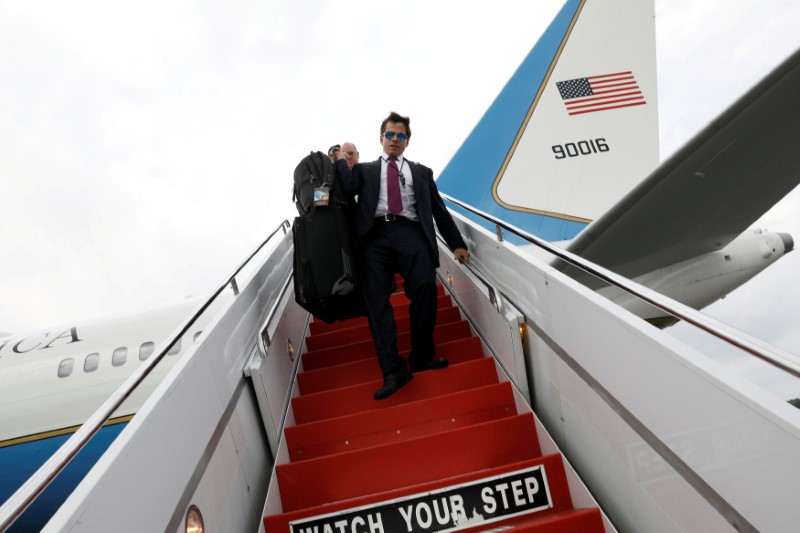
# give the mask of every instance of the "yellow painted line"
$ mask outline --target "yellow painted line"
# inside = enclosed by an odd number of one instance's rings
[[[592,220],[584,218],[553,212],[512,205],[502,200],[497,191],[499,184],[505,173],[508,165],[515,152],[525,130],[551,77],[553,71],[581,13],[586,1],[583,0],[578,7],[563,38],[558,50],[554,57],[542,83],[511,146],[492,186],[492,194],[496,202],[503,207],[510,210],[519,211],[588,224]]]
[[[74,433],[81,426],[79,425],[38,433],[26,436],[0,441],[0,448],[36,441],[58,436]],[[127,423],[132,419],[134,415],[128,415],[121,417],[111,419],[103,425],[103,427],[110,426],[122,423]]]

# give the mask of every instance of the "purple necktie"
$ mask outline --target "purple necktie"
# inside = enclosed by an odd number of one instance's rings
[[[396,158],[393,156],[389,158],[387,170],[387,198],[388,208],[391,213],[397,215],[402,211],[403,207],[400,193],[399,174],[396,162]]]

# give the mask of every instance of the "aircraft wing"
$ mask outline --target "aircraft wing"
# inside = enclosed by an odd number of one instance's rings
[[[631,278],[686,259],[721,249],[800,183],[800,50],[790,57],[658,168],[608,211],[592,223],[570,243],[567,250]]]

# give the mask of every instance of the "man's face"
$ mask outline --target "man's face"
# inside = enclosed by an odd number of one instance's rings
[[[404,123],[391,122],[387,122],[384,132],[381,136],[380,140],[387,155],[397,157],[403,153],[407,146],[409,141],[407,138],[402,141],[397,138],[400,133],[404,136],[408,135]],[[394,138],[388,138],[387,133]]]
[[[346,161],[349,167],[351,168],[359,162],[359,154],[356,149],[354,145],[350,143],[343,144],[341,149],[342,153],[346,156]]]

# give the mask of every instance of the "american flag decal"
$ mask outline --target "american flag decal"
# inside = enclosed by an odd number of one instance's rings
[[[556,83],[569,115],[574,115],[647,104],[631,71],[617,73],[593,76],[563,81]]]

